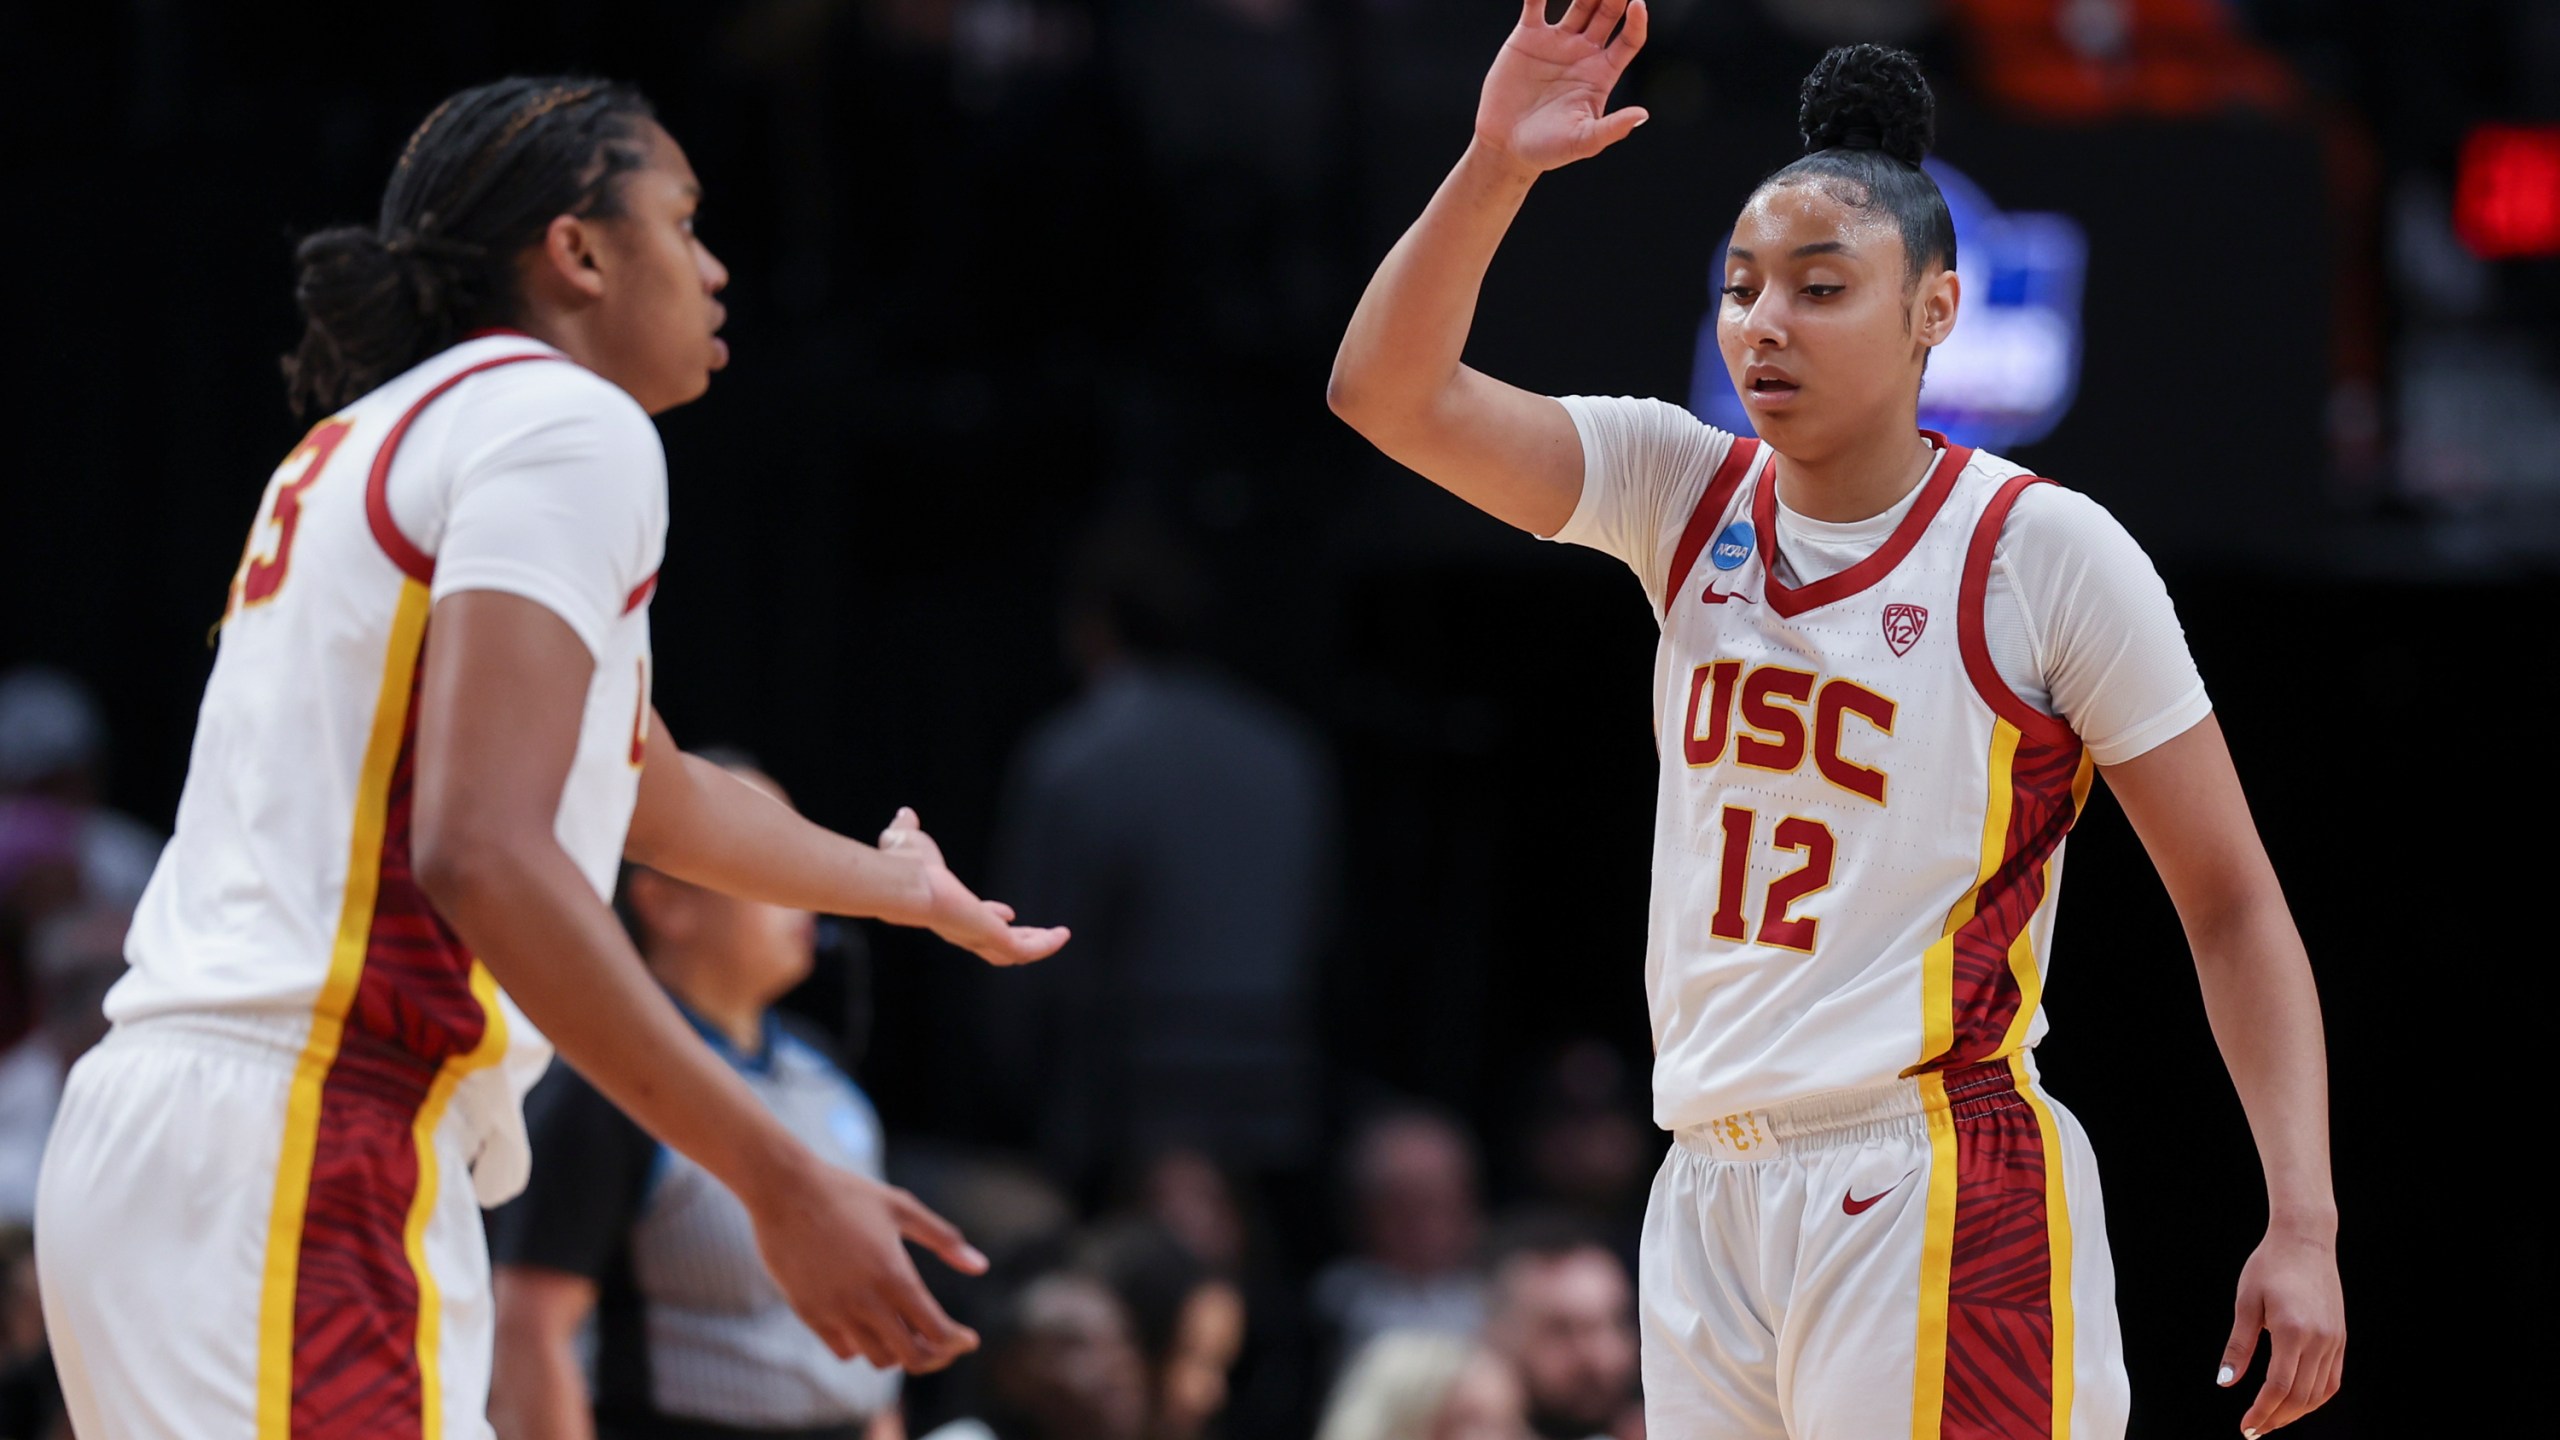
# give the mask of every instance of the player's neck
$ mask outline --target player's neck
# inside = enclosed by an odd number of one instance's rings
[[[1808,461],[1780,453],[1774,462],[1778,497],[1789,509],[1808,518],[1833,523],[1848,523],[1867,519],[1889,510],[1923,480],[1935,458],[1936,448],[1914,428],[1886,429],[1847,447]]]
[[[554,348],[581,367],[604,378],[639,399],[639,392],[618,363],[618,353],[593,332],[593,311],[565,311],[530,302],[512,327]]]

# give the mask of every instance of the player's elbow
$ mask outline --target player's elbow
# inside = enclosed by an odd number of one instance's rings
[[[439,912],[449,917],[467,905],[470,893],[481,881],[470,844],[449,827],[419,826],[413,831],[411,865],[419,887]]]
[[[449,920],[469,914],[519,866],[505,837],[488,824],[455,817],[438,819],[422,812],[413,826],[411,840],[411,866],[418,885],[438,911]]]
[[[1338,356],[1327,381],[1326,398],[1328,408],[1336,416],[1357,429],[1362,425],[1359,418],[1361,404],[1365,398],[1343,359]]]
[[[1406,410],[1391,393],[1383,393],[1372,380],[1338,359],[1328,382],[1326,399],[1331,412],[1381,449],[1390,445],[1398,432],[1405,428]]]

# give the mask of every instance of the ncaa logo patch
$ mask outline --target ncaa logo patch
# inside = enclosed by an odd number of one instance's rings
[[[1905,655],[1924,633],[1929,615],[1924,607],[1907,603],[1892,603],[1884,607],[1882,619],[1884,637],[1898,656]]]
[[[1750,521],[1736,521],[1724,529],[1717,537],[1710,549],[1711,564],[1718,570],[1729,571],[1739,568],[1750,557],[1754,544],[1754,532]]]

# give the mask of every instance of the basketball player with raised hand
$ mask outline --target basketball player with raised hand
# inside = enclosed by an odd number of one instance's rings
[[[377,224],[316,233],[297,252],[306,334],[286,367],[296,407],[323,417],[271,480],[232,587],[175,828],[127,940],[132,970],[107,1000],[114,1031],[70,1075],[38,1191],[43,1306],[75,1427],[87,1439],[483,1436],[492,1342],[488,1263],[477,1209],[521,1190],[529,1164],[519,1101],[556,1046],[592,1084],[742,1199],[766,1263],[792,1306],[837,1354],[924,1371],[975,1345],[924,1290],[904,1240],[974,1273],[984,1258],[912,1197],[817,1159],[711,1051],[646,972],[606,903],[622,858],[743,899],[924,927],[998,965],[1040,959],[1066,940],[968,892],[905,810],[872,847],[823,830],[720,768],[680,752],[652,708],[648,614],[668,524],[664,456],[649,416],[700,397],[721,365],[724,269],[694,233],[701,189],[683,152],[635,91],[597,80],[512,79],[454,94],[414,132],[391,175]]]
[[[2312,974],[2164,588],[2139,548],[2096,503],[1916,426],[1924,362],[1958,322],[1957,236],[1923,159],[1932,129],[1929,90],[1910,56],[1868,45],[1831,51],[1804,85],[1805,155],[1762,181],[1732,229],[1718,317],[1720,352],[1759,437],[1736,438],[1660,401],[1532,395],[1466,367],[1461,358],[1485,269],[1538,175],[1624,140],[1645,117],[1606,98],[1647,32],[1644,0],[1575,0],[1556,24],[1531,0],[1484,83],[1473,143],[1374,277],[1341,343],[1329,400],[1387,455],[1530,534],[1604,549],[1636,570],[1661,622],[1654,710],[1661,761],[1647,961],[1657,1121],[1677,1135],[1649,1203],[1638,1291],[1651,1433],[1683,1437],[2109,1437],[2123,1434],[2128,1404],[2096,1169],[2083,1131],[2035,1078],[2061,849],[2096,774],[2104,774],[2159,871],[2187,929],[2206,1007],[2263,1159],[2270,1223],[2242,1273],[2218,1382],[2235,1384],[2268,1334],[2268,1370],[2239,1424],[2252,1437],[2301,1417],[2336,1391],[2345,1339],[2327,1145],[2324,1042]],[[1622,237],[1590,236],[1592,275]]]

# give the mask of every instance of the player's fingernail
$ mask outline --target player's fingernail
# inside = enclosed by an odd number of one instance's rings
[[[2235,1376],[2233,1367],[2227,1364],[2220,1367],[2217,1380],[2217,1386],[2228,1387],[2234,1382]]]
[[[2256,1428],[2248,1427],[2244,1427],[2243,1432],[2244,1440],[2258,1440],[2259,1432]]]
[[[984,1253],[973,1246],[963,1245],[961,1252],[961,1257],[965,1264],[982,1269],[986,1268],[990,1263]]]

